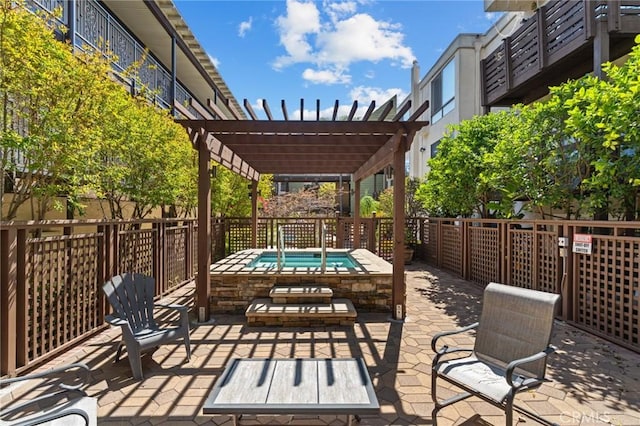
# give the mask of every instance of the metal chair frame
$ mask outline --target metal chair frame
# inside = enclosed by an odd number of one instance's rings
[[[491,282],[485,289],[482,315],[480,321],[457,330],[439,332],[432,338],[431,347],[436,354],[432,362],[431,393],[435,406],[432,412],[433,425],[437,425],[437,414],[443,408],[473,396],[477,397],[501,409],[505,412],[507,426],[513,425],[513,410],[517,411],[545,425],[555,425],[538,415],[513,403],[517,393],[538,387],[545,382],[546,358],[556,350],[550,343],[554,315],[560,296],[554,294],[513,287]],[[468,332],[477,329],[477,334],[474,348],[457,348],[444,345],[438,348],[438,342],[441,338]],[[438,377],[462,389],[464,391],[440,402],[437,397],[437,381]],[[508,318],[509,312],[515,312],[508,304],[516,300],[520,307],[526,307],[531,312],[526,312],[509,322]],[[522,336],[517,342],[519,333],[527,333],[527,327],[540,329],[530,331],[536,335],[537,341],[528,348]],[[493,381],[502,392],[492,389],[480,380],[474,380],[473,374],[482,375],[484,371],[491,372],[488,382]],[[512,348],[507,348],[510,341],[516,341]],[[510,326],[516,329],[508,333]],[[500,330],[492,330],[493,325]],[[481,342],[485,338],[490,342]],[[503,338],[506,333],[511,335]],[[487,327],[484,322],[490,323]],[[499,379],[505,380],[502,384]]]

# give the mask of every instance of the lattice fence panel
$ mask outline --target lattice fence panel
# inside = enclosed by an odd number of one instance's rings
[[[354,224],[352,220],[346,220],[342,219],[339,225],[343,227],[343,243],[342,247],[346,249],[350,249],[354,248],[353,243],[354,239],[353,236]]]
[[[517,287],[528,288],[532,288],[533,280],[533,272],[534,234],[532,230],[510,229],[508,233],[510,241],[511,255],[509,269],[510,273],[509,280],[509,284]]]
[[[163,293],[175,288],[184,282],[191,276],[187,275],[186,266],[186,248],[187,226],[173,227],[167,228],[165,232],[166,243],[165,260],[165,278],[164,282],[165,288]]]
[[[268,247],[269,235],[269,228],[268,223],[262,220],[258,220],[257,227],[257,231],[256,240],[257,248],[261,248],[265,249]]]
[[[393,233],[393,219],[380,219],[379,228],[378,255],[384,259],[388,261],[393,260],[393,250],[394,246]]]
[[[371,222],[367,221],[361,221],[360,224],[360,244],[359,248],[368,249],[369,249],[369,243],[368,239],[369,231],[369,227],[371,226]]]
[[[614,237],[594,236],[592,244],[592,254],[573,254],[576,267],[578,291],[577,312],[577,322],[586,327],[636,348],[640,348],[639,333],[640,317],[639,313],[640,293],[640,239],[627,237],[625,241]]]
[[[27,245],[27,260],[26,275],[28,304],[27,309],[27,354],[29,361],[38,359],[93,330],[103,324],[102,297],[97,278],[101,276],[100,268],[100,250],[103,235],[95,233],[70,236],[58,236],[29,239]]]
[[[233,253],[251,248],[252,230],[251,219],[229,219],[227,222],[227,246],[228,248],[227,253]]]
[[[499,245],[499,228],[481,227],[470,226],[468,229],[469,241],[470,277],[471,280],[483,285],[493,282],[499,281],[499,250],[497,249]]]
[[[130,230],[120,231],[119,236],[119,273],[132,272],[153,276],[154,256],[154,238],[156,231],[152,229],[139,229],[135,230]]]
[[[433,264],[437,264],[438,260],[438,224],[436,223],[423,221],[422,238],[422,243],[424,250],[425,260]]]
[[[559,282],[559,272],[558,243],[557,244],[558,236],[556,232],[542,232],[538,231],[536,234],[537,242],[537,279],[534,288],[538,290],[559,294],[560,293]]]
[[[319,247],[319,245],[316,241],[317,230],[315,221],[310,223],[293,223],[285,225],[282,227],[284,235],[284,240],[285,248],[299,248],[301,249],[315,247]]]
[[[441,247],[442,253],[442,268],[449,270],[459,275],[463,274],[462,263],[463,260],[461,226],[442,224],[442,243]]]
[[[337,239],[337,225],[336,220],[325,220],[324,223],[326,227],[325,244],[327,248],[335,248]]]

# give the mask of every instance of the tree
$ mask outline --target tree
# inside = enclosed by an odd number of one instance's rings
[[[110,68],[107,57],[81,53],[73,54],[70,46],[56,41],[52,34],[53,25],[27,11],[22,4],[3,0],[0,6],[0,94],[2,100],[0,123],[2,130],[2,180],[0,188],[2,197],[6,187],[11,186],[14,191],[3,219],[14,219],[19,207],[29,199],[32,204],[32,218],[41,220],[57,195],[66,194],[72,202],[91,189],[96,177],[95,151],[100,138],[101,110],[114,83],[108,77]]]
[[[489,203],[496,197],[496,191],[487,177],[488,167],[485,156],[493,150],[503,131],[511,126],[514,120],[514,114],[508,110],[481,116],[477,116],[449,128],[438,147],[438,154],[429,161],[430,170],[425,183],[421,184],[416,192],[416,197],[432,216],[469,216],[476,211],[483,217],[490,217]]]
[[[102,138],[98,154],[99,181],[97,187],[97,195],[108,201],[112,217],[123,219],[128,218],[143,218],[149,215],[155,208],[173,206],[172,210],[176,213],[180,210],[185,214],[192,210],[197,196],[197,180],[196,155],[183,128],[174,122],[168,111],[160,109],[148,103],[146,97],[132,97],[121,87],[117,86],[112,89],[108,102],[104,106],[105,121],[102,126]],[[129,214],[125,207],[130,201],[135,205]]]
[[[212,215],[219,217],[251,217],[251,182],[247,179],[217,164],[217,174],[215,178],[212,178],[211,185]],[[272,187],[272,175],[261,175],[258,185],[259,207],[264,207],[266,200],[271,199]]]
[[[320,216],[326,216],[334,212],[336,204],[334,191],[320,190],[321,186],[316,188],[302,189],[298,191],[287,193],[273,197],[269,201],[264,210],[265,215],[271,217],[283,217]]]
[[[360,217],[371,217],[373,213],[377,211],[379,203],[370,195],[367,194],[360,199]]]
[[[579,181],[584,168],[584,162],[575,147],[575,142],[567,132],[565,122],[567,116],[562,107],[566,99],[565,95],[554,94],[549,101],[514,108],[517,119],[500,137],[493,152],[487,154],[486,159],[488,167],[485,176],[490,184],[499,194],[498,200],[490,204],[492,208],[499,212],[499,216],[507,218],[517,217],[521,212],[514,210],[515,201],[526,201],[526,209],[536,209],[543,218],[552,216],[555,209],[562,209],[567,219],[579,214],[579,200],[582,196]]]
[[[569,91],[573,94],[564,105],[568,117],[566,121],[568,131],[574,135],[578,147],[588,158],[590,169],[582,183],[589,195],[585,200],[585,207],[602,219],[608,218],[609,214],[628,220],[636,220],[639,216],[638,200],[640,185],[640,127],[638,120],[640,113],[640,36],[639,34],[627,61],[621,66],[609,63],[602,67],[607,78],[601,80],[593,76],[587,76],[563,86],[557,91]]]

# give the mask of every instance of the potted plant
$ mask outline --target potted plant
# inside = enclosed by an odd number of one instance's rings
[[[412,229],[409,227],[405,227],[404,244],[404,264],[411,264],[413,257],[415,249],[415,236]]]

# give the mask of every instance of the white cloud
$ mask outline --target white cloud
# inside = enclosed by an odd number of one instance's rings
[[[377,21],[368,14],[358,14],[337,22],[333,31],[324,32],[318,35],[318,44],[320,48],[318,58],[321,63],[338,63],[347,65],[353,62],[362,61],[378,62],[385,59],[389,59],[397,63],[404,68],[410,68],[412,63],[415,58],[410,48],[402,44],[404,35],[398,31],[397,25],[381,21]]]
[[[326,0],[322,2],[324,15],[321,14],[315,3],[308,0],[287,0],[287,14],[278,17],[275,23],[280,37],[280,42],[287,53],[275,59],[272,67],[279,69],[298,63],[312,64],[315,69],[307,68],[303,74],[304,79],[315,84],[347,84],[351,81],[348,71],[350,65],[357,62],[378,62],[388,59],[394,67],[410,68],[415,58],[410,47],[404,45],[404,36],[400,25],[376,19],[370,15],[357,12],[358,2],[351,0],[344,1]]]
[[[306,68],[302,74],[303,79],[310,82],[314,84],[325,84],[329,85],[338,84],[347,84],[351,82],[351,76],[347,74],[344,74],[344,70],[338,69],[332,69],[317,70]]]
[[[407,95],[402,89],[396,88],[384,89],[376,87],[359,86],[352,89],[349,94],[350,98],[350,103],[338,104],[337,120],[343,119],[349,115],[354,101],[358,101],[358,106],[354,118],[356,120],[362,118],[367,110],[372,101],[375,101],[375,109],[379,108],[394,96],[397,96],[397,100],[398,104],[404,100]],[[334,106],[332,105],[328,107],[320,110],[320,118],[329,120],[333,118]],[[316,120],[317,112],[315,109],[308,109],[304,108],[304,120]],[[299,120],[300,115],[300,110],[298,107],[290,116],[291,119]]]
[[[374,79],[375,77],[375,71],[373,70],[368,70],[365,74],[364,76],[368,79]]]
[[[249,19],[240,23],[238,29],[238,36],[240,37],[244,37],[248,31],[250,31],[252,27],[252,23],[253,19],[252,17],[249,17]]]
[[[373,87],[360,86],[353,88],[350,92],[350,96],[353,100],[357,100],[361,103],[366,103],[367,105],[372,101],[376,101],[376,107],[380,106],[395,95],[397,95],[397,100],[399,104],[408,94],[401,89],[397,88],[381,89],[383,88]]]
[[[325,0],[323,3],[323,8],[330,17],[333,22],[335,22],[342,17],[355,13],[357,9],[357,5],[355,1],[345,1],[341,2],[329,1]]]
[[[320,14],[314,2],[291,0],[287,0],[287,15],[278,17],[276,21],[276,26],[280,34],[280,42],[287,52],[287,56],[282,56],[276,59],[274,65],[276,69],[295,63],[311,61],[313,57],[312,52],[313,48],[307,40],[307,35],[320,32]]]
[[[209,54],[208,56],[210,61],[211,61],[216,68],[219,68],[220,62],[221,61],[217,58]]]

